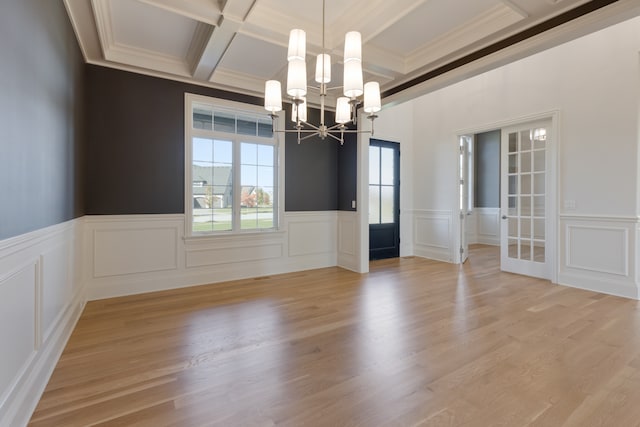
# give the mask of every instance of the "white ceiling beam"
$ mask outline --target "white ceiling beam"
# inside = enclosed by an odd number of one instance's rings
[[[222,14],[222,9],[220,3],[209,0],[191,0],[187,1],[181,0],[138,0],[144,3],[187,17],[194,20],[212,25],[216,25]]]
[[[247,17],[255,6],[256,0],[220,0],[218,3],[221,9],[221,15],[219,19],[215,24],[215,28],[202,29],[200,32],[196,31],[190,50],[191,57],[189,58],[191,65],[193,77],[198,80],[209,81],[211,80],[216,69],[233,40],[236,34],[240,29],[244,23]]]
[[[192,67],[193,76],[195,79],[205,81],[210,79],[212,75],[232,41],[236,33],[241,26],[241,23],[223,17],[215,28],[211,32],[207,41],[202,44],[201,52],[199,57]]]

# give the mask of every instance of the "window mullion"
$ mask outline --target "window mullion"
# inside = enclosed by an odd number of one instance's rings
[[[241,175],[240,166],[241,162],[240,155],[240,142],[238,138],[234,136],[233,141],[233,197],[232,212],[233,216],[232,225],[233,232],[237,232],[240,231],[241,211]]]

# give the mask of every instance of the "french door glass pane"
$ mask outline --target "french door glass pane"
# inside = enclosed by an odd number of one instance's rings
[[[380,147],[370,146],[369,149],[369,184],[376,185],[380,184]]]
[[[521,174],[520,177],[521,186],[520,191],[521,194],[531,194],[531,174]]]
[[[519,258],[518,253],[518,240],[516,239],[509,239],[508,242],[508,257],[516,259]]]
[[[394,149],[381,147],[381,172],[380,183],[383,185],[394,185],[394,177],[395,173],[394,168]]]
[[[537,262],[544,263],[545,261],[545,243],[546,242],[543,241],[539,242],[534,242],[534,261]]]
[[[508,152],[510,153],[514,153],[518,151],[517,137],[517,133],[510,133],[508,137]]]
[[[521,153],[520,157],[521,159],[521,170],[520,170],[522,173],[526,173],[531,172],[531,153],[529,152],[524,152],[526,153]]]
[[[380,223],[394,223],[394,187],[390,186],[381,186],[381,214]]]
[[[380,224],[380,186],[376,185],[369,185],[369,224]]]
[[[520,259],[525,260],[531,260],[531,256],[532,254],[531,249],[531,245],[532,241],[527,239],[521,239],[520,244]]]
[[[541,150],[539,151],[535,151],[534,154],[534,171],[537,172],[544,172],[545,170],[545,151]]]

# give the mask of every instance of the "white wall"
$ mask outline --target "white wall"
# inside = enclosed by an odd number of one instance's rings
[[[440,249],[448,248],[450,260],[455,260],[452,234],[456,231],[456,220],[451,213],[457,199],[456,170],[457,153],[456,134],[465,129],[492,129],[494,124],[555,110],[559,110],[558,163],[559,231],[559,282],[629,296],[637,296],[635,276],[638,205],[638,122],[640,18],[636,18],[423,96],[413,101],[413,195],[414,211],[423,213],[424,221],[416,223],[414,252],[439,259],[446,258]],[[584,250],[568,253],[578,242],[595,247],[604,242],[612,247],[598,247],[608,253],[618,253],[630,268],[596,268],[601,276],[593,277],[595,272],[580,267],[594,259],[594,254]],[[584,234],[572,244],[571,240],[570,226],[581,219],[593,219],[605,234]],[[620,221],[629,234],[621,250],[622,238],[607,235],[606,230],[613,232],[612,222],[620,226]],[[563,210],[564,200],[575,201],[575,210]],[[417,249],[421,241],[431,246],[431,251]],[[617,284],[614,288],[607,283],[614,278]],[[581,280],[591,280],[591,286],[585,286]]]

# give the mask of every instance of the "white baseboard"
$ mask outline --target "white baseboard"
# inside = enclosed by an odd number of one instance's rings
[[[640,299],[640,294],[637,286],[625,281],[600,278],[591,276],[584,274],[566,273],[562,273],[558,281],[560,285],[611,295],[634,299]]]

